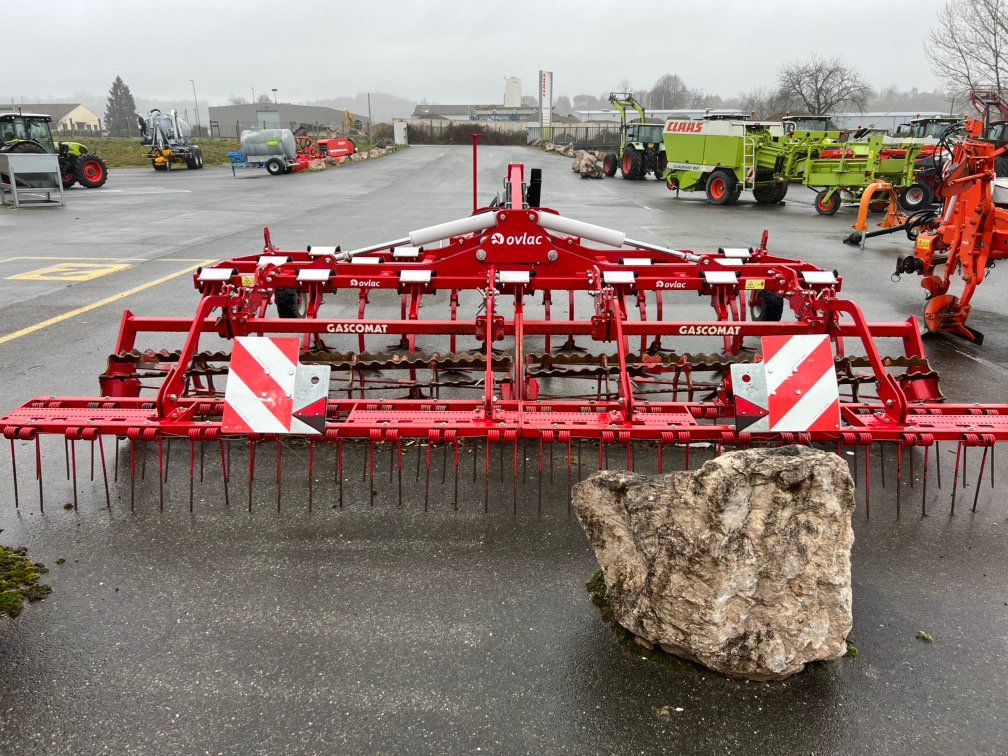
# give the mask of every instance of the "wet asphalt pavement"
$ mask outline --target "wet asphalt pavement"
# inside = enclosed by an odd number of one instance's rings
[[[601,621],[583,586],[597,565],[579,525],[567,510],[567,478],[560,454],[539,480],[537,448],[517,482],[494,458],[486,481],[481,450],[462,450],[457,514],[454,510],[455,465],[433,454],[430,479],[408,447],[401,476],[406,502],[398,504],[399,476],[379,454],[371,499],[360,449],[348,448],[341,510],[331,455],[319,454],[312,511],[308,512],[303,446],[286,447],[281,512],[277,512],[273,449],[261,450],[249,514],[244,450],[235,447],[228,506],[224,502],[219,457],[208,447],[189,503],[188,446],[177,443],[170,460],[165,513],[159,513],[156,456],[137,455],[136,514],[130,515],[129,449],[123,445],[107,511],[100,471],[90,480],[89,447],[80,443],[79,510],[62,509],[71,499],[60,449],[46,457],[46,512],[39,515],[30,446],[19,450],[21,509],[14,509],[7,452],[0,468],[0,544],[23,545],[50,568],[51,597],[0,623],[0,753],[663,752],[704,753],[1002,753],[1008,750],[1005,661],[1008,656],[1008,506],[1000,457],[993,490],[985,477],[972,515],[980,453],[968,459],[969,482],[949,517],[954,448],[942,448],[943,488],[938,490],[933,460],[922,519],[922,457],[915,457],[915,488],[903,481],[901,520],[895,519],[894,456],[872,458],[871,518],[859,499],[853,562],[856,657],[813,667],[782,683],[744,683],[687,664],[660,665],[627,650]],[[71,313],[69,317],[0,344],[3,411],[40,394],[94,394],[124,307],[142,314],[191,315],[197,299],[188,269],[204,261],[258,251],[265,223],[281,246],[343,243],[344,249],[466,214],[471,203],[468,148],[414,147],[392,157],[315,174],[275,177],[217,169],[194,172],[113,171],[104,190],[68,192],[66,209],[0,210],[0,338]],[[481,153],[483,193],[497,190],[507,161],[544,167],[543,202],[572,217],[625,230],[636,237],[695,250],[754,245],[767,227],[773,251],[840,271],[846,292],[876,320],[901,320],[920,311],[922,297],[917,278],[889,281],[895,255],[911,251],[906,239],[873,240],[864,252],[840,244],[853,216],[816,217],[809,193],[794,188],[784,207],[714,208],[687,196],[677,199],[656,182],[584,181],[569,171],[569,161],[519,148],[485,148]],[[1004,402],[1008,360],[1004,288],[996,270],[976,298],[971,324],[988,336],[983,348],[940,339],[927,342],[945,394],[954,400]],[[99,267],[39,270],[68,263]],[[598,457],[584,449],[585,472]],[[863,500],[863,461],[855,467]],[[934,636],[931,645],[916,638],[919,629]],[[58,279],[95,274],[90,282]]]

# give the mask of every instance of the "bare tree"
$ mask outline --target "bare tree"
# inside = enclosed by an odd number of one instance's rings
[[[863,110],[866,101],[872,94],[871,87],[866,83],[857,70],[850,66],[839,55],[827,58],[816,55],[804,61],[795,61],[782,67],[779,73],[779,86],[783,95],[793,100],[796,105],[805,109],[811,114],[829,114],[841,107]]]
[[[780,87],[771,89],[758,88],[742,94],[737,99],[738,109],[753,112],[760,119],[776,119],[793,109],[793,101]]]
[[[677,74],[665,74],[656,81],[649,93],[649,100],[651,108],[666,109],[682,108],[689,102],[690,92],[684,81]]]
[[[956,0],[948,2],[939,12],[936,25],[930,31],[926,48],[934,72],[954,91],[995,88],[1000,95],[1008,84],[1008,15],[1003,0]]]
[[[557,114],[563,116],[569,116],[572,112],[572,105],[570,99],[565,95],[560,95],[554,99],[554,109]]]
[[[247,100],[243,97],[232,94],[228,97],[229,104],[234,105],[242,105],[247,104]]]

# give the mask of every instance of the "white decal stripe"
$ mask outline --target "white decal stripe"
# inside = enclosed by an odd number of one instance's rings
[[[765,362],[768,393],[775,391],[815,350],[828,337],[816,335],[797,335],[789,338],[785,344],[769,361]]]
[[[241,379],[233,370],[228,376],[225,394],[225,402],[255,433],[288,433],[288,430],[279,419],[263,405],[262,399],[256,395]]]
[[[830,405],[838,402],[839,396],[835,372],[831,369],[828,373],[824,374],[801,399],[796,402],[791,408],[774,426],[771,430],[782,432],[800,432],[807,431],[812,424],[828,409]]]
[[[240,341],[245,349],[287,394],[292,394],[295,383],[295,366],[269,337],[241,337]]]

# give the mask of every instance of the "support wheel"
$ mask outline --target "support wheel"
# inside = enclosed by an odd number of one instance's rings
[[[603,163],[603,172],[608,177],[612,177],[616,174],[619,164],[619,160],[616,154],[612,153],[609,153],[604,156]]]
[[[305,297],[302,297],[298,289],[290,288],[282,288],[275,291],[275,302],[279,318],[304,318],[306,314],[306,307],[307,301]]]
[[[167,171],[167,163],[159,164],[154,160],[151,161],[152,166],[155,171]]]
[[[834,215],[838,211],[841,204],[841,199],[839,191],[834,191],[830,195],[831,189],[823,189],[815,196],[815,208],[817,213],[824,216]]]
[[[654,174],[656,179],[663,180],[667,167],[668,160],[666,152],[660,151],[655,157],[655,163]]]
[[[898,196],[898,203],[901,209],[907,213],[912,213],[925,208],[930,207],[934,200],[934,193],[932,189],[929,185],[919,182],[915,183],[903,189]]]
[[[272,158],[266,162],[266,169],[269,174],[274,176],[279,175],[285,172],[285,165],[277,158]]]
[[[711,204],[720,205],[732,204],[738,197],[737,191],[738,183],[734,173],[721,169],[717,169],[710,174],[706,186],[706,197]]]
[[[750,300],[750,313],[754,321],[769,322],[777,322],[782,319],[784,304],[784,299],[773,292],[764,291],[754,291]]]

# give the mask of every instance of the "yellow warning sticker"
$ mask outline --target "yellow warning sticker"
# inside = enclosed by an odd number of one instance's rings
[[[931,246],[931,239],[929,238],[919,237],[916,243],[916,247],[923,250],[930,250]]]
[[[6,280],[84,282],[92,280],[133,267],[130,263],[87,263],[69,262],[49,266],[31,271],[8,276]]]
[[[254,285],[255,279],[255,275],[249,275],[245,274],[247,275],[242,275],[241,280],[243,287],[250,287]]]
[[[745,290],[761,290],[765,289],[765,281],[762,279],[748,279],[745,283]]]

